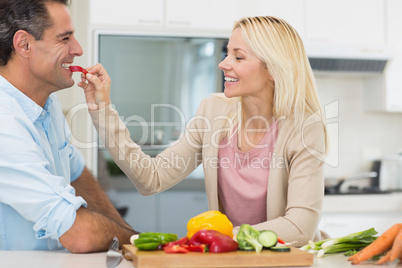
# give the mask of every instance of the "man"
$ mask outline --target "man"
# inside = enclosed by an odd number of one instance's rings
[[[53,92],[73,86],[74,82],[68,66],[72,64],[75,57],[83,55],[83,51],[74,36],[74,28],[67,5],[67,0],[0,0],[0,250],[44,250],[65,248],[74,253],[102,251],[107,250],[112,238],[116,235],[122,243],[129,243],[130,236],[137,233],[123,220],[91,174],[85,167],[82,155],[69,142],[70,133],[56,96]]]

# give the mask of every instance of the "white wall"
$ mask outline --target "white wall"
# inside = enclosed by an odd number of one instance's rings
[[[336,177],[352,175],[360,172],[369,171],[373,160],[387,154],[397,154],[402,148],[402,114],[398,113],[372,112],[365,111],[364,95],[363,78],[340,76],[323,76],[317,75],[317,84],[320,98],[324,107],[338,101],[338,117],[332,118],[328,120],[328,124],[338,124],[339,136],[337,148],[329,149],[333,151],[338,149],[338,165],[325,165],[325,175],[331,177]]]

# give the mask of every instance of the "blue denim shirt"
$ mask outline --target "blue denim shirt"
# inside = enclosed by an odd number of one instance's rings
[[[63,248],[59,241],[59,237],[65,233],[73,224],[76,216],[76,210],[82,206],[86,206],[85,199],[75,196],[75,189],[69,184],[81,175],[85,165],[83,155],[69,142],[71,134],[62,111],[58,98],[55,94],[51,94],[42,108],[3,78],[0,75],[0,250],[47,250]]]

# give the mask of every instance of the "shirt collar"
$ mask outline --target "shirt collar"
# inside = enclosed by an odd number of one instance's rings
[[[10,96],[16,100],[19,104],[21,108],[31,121],[34,122],[36,121],[44,110],[49,112],[52,104],[53,103],[52,98],[48,97],[43,108],[36,103],[31,99],[15,87],[3,77],[0,74],[0,87],[2,91]]]

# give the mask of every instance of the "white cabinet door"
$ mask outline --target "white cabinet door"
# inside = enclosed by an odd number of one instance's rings
[[[166,191],[150,196],[143,196],[135,191],[130,191],[118,192],[118,207],[129,207],[125,219],[136,231],[143,232],[161,232],[174,233],[181,237],[185,236],[187,232],[187,222],[193,217],[208,210],[208,204],[206,195],[204,191],[195,191],[190,190],[186,191]]]
[[[386,11],[387,15],[386,20],[386,24],[387,28],[386,33],[387,39],[387,43],[398,45],[396,44],[402,45],[402,14],[401,16],[402,10],[402,1],[398,0],[388,0],[386,5],[387,9]]]
[[[382,77],[367,79],[366,84],[365,97],[366,109],[372,111],[402,112],[402,80],[400,79],[402,72],[402,18],[401,14],[402,10],[402,1],[398,0],[388,0],[386,3],[386,13],[387,15],[385,19],[386,31],[386,44],[392,51],[392,58],[387,64],[385,72]]]
[[[402,18],[401,14],[402,10],[402,1],[398,0],[387,0],[387,16],[386,20],[387,30],[387,43],[393,50],[393,59],[388,63],[386,77],[387,81],[387,110],[394,111],[402,111],[402,82],[401,78],[402,70]]]
[[[135,0],[91,0],[90,5],[90,24],[94,25],[117,26],[162,26],[164,22],[163,19],[163,15],[164,9],[163,0],[149,0],[145,1]]]
[[[232,0],[205,0],[201,1],[189,0],[166,0],[166,26],[169,27],[187,28],[208,29],[213,29],[231,31],[236,17],[236,2]]]
[[[157,221],[158,211],[156,211],[158,200],[158,195],[144,196],[135,191],[126,191],[124,192],[118,192],[118,201],[117,205],[120,207],[127,207],[128,209],[127,213],[124,218],[129,225],[133,227],[136,231],[143,232],[155,232],[159,231],[157,228]]]
[[[237,17],[239,18],[253,16],[272,16],[284,19],[293,27],[298,31],[299,35],[303,38],[305,30],[304,28],[305,14],[304,9],[305,11],[306,0],[280,0],[282,1],[274,0],[252,0],[248,1],[242,0],[238,0],[237,5]]]
[[[323,42],[345,44],[361,44],[384,45],[385,41],[385,7],[384,0],[339,0],[335,1],[331,0],[307,0],[306,13],[306,19],[307,41],[314,42]]]
[[[159,195],[159,212],[157,221],[159,225],[158,228],[161,232],[177,233],[179,237],[185,236],[187,232],[187,222],[193,217],[208,210],[207,198],[205,192],[195,191],[165,191]]]

